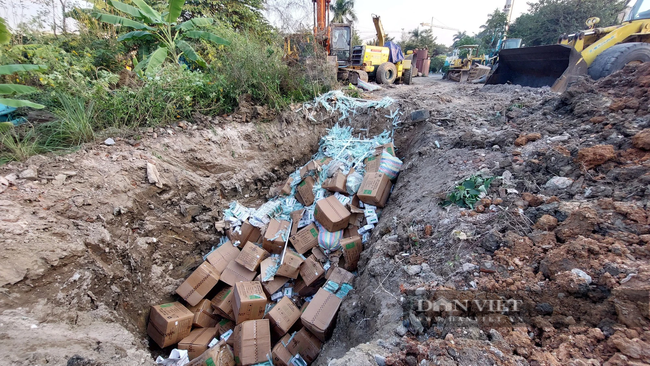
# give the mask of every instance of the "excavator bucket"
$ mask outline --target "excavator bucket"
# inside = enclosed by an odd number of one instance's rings
[[[513,84],[532,87],[550,86],[555,92],[563,92],[577,76],[586,74],[587,70],[586,64],[579,53],[573,47],[562,45],[551,45],[513,49],[505,49],[500,52],[497,67],[487,79],[486,84]]]

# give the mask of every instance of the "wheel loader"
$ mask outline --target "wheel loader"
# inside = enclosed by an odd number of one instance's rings
[[[475,81],[488,74],[491,69],[489,66],[485,66],[485,55],[481,56],[478,55],[478,45],[466,45],[458,47],[459,50],[467,50],[468,52],[467,57],[463,58],[458,58],[451,63],[448,71],[442,78],[462,83]]]
[[[650,61],[650,0],[638,0],[621,15],[622,24],[602,28],[596,27],[601,20],[595,17],[587,20],[586,24],[588,29],[574,34],[561,36],[557,45],[541,46],[502,50],[499,54],[498,61],[485,84],[514,84],[533,87],[551,86],[554,92],[563,92],[582,75],[588,75],[597,80],[623,68],[627,65]]]

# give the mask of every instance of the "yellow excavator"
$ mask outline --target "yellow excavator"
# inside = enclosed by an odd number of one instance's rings
[[[400,48],[397,44],[390,42],[385,42],[386,36],[379,16],[373,14],[373,22],[377,32],[378,46],[368,45],[357,46],[353,47],[349,66],[338,70],[348,73],[348,78],[353,84],[356,78],[364,81],[373,80],[379,84],[392,84],[396,82],[401,82],[405,84],[411,84],[413,76],[412,69],[412,55],[404,56]]]
[[[448,71],[443,78],[462,83],[475,81],[486,75],[490,72],[491,68],[485,65],[486,61],[485,55],[481,56],[478,55],[478,45],[466,45],[458,47],[459,51],[467,50],[467,56],[463,58],[457,58],[451,63]]]
[[[630,64],[636,64],[650,61],[650,0],[637,0],[618,17],[622,24],[601,28],[597,27],[600,18],[590,18],[586,23],[588,29],[572,35],[564,35],[560,37],[558,44],[554,45],[502,50],[499,54],[498,61],[485,84],[514,84],[533,87],[551,86],[553,91],[563,92],[582,75],[589,75],[594,79],[602,78]]]

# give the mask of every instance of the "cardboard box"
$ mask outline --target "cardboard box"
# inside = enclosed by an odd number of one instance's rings
[[[233,286],[228,286],[220,291],[211,301],[211,305],[215,310],[219,314],[224,317],[231,320],[235,320],[233,308],[234,290]]]
[[[293,303],[289,297],[284,296],[263,318],[270,320],[271,329],[275,334],[276,336],[281,337],[285,335],[298,320],[301,315],[300,309]]]
[[[335,283],[341,285],[345,283],[351,284],[354,279],[354,274],[353,274],[342,268],[334,266],[331,266],[328,271],[326,275],[326,279]]]
[[[290,361],[293,356],[287,349],[286,347],[289,343],[291,336],[290,334],[286,334],[286,335],[282,337],[278,343],[273,347],[272,352],[273,366],[292,366]]]
[[[188,336],[184,338],[178,343],[177,348],[181,350],[187,350],[188,352],[189,359],[192,360],[198,357],[208,349],[208,345],[217,335],[217,328],[212,327],[210,328],[201,328],[193,330]]]
[[[267,299],[260,282],[256,281],[252,281],[248,282],[237,282],[234,288],[234,298],[233,309],[236,324],[240,324],[245,321],[250,320],[262,319],[264,315]]]
[[[298,229],[298,224],[302,217],[305,211],[304,209],[302,209],[298,210],[292,211],[290,215],[292,220],[294,224],[291,229],[291,233],[290,237],[296,234]]]
[[[323,342],[330,336],[335,324],[336,315],[342,301],[342,300],[335,295],[322,288],[320,288],[301,316],[301,321],[304,326],[320,340]]]
[[[392,185],[390,179],[385,175],[381,173],[366,173],[357,193],[358,198],[363,202],[369,204],[382,208],[384,207],[388,198]]]
[[[216,285],[220,278],[219,273],[209,262],[205,261],[176,289],[176,293],[180,296],[192,306],[197,305],[201,299],[205,297],[212,288]]]
[[[281,254],[284,248],[285,244],[285,240],[283,239],[283,235],[276,235],[281,231],[287,231],[290,225],[290,222],[282,220],[283,221],[279,221],[275,219],[271,219],[264,235],[263,244],[263,249],[272,254]]]
[[[225,333],[229,331],[230,330],[234,330],[235,326],[235,322],[229,319],[223,318],[216,325],[217,331],[218,329],[217,335],[220,337]]]
[[[262,285],[268,297],[269,297],[280,289],[289,281],[289,277],[278,276],[276,275],[272,281],[262,282]]]
[[[357,195],[355,194],[352,199],[352,200],[350,204],[350,210],[352,214],[361,214],[361,220],[363,220],[364,209],[360,207],[362,202],[361,203]],[[352,222],[350,222],[354,224],[356,223]]]
[[[350,213],[338,200],[334,195],[327,198],[319,200],[316,204],[314,215],[315,213],[315,218],[327,231],[334,232],[345,229],[348,225]]]
[[[325,271],[321,264],[313,254],[305,260],[300,268],[300,275],[304,281],[307,286],[311,286],[315,284],[317,280],[324,277]]]
[[[236,262],[237,261],[233,261],[228,264],[226,268],[223,272],[220,279],[225,283],[233,287],[237,282],[248,281],[252,281],[258,273],[249,270]]]
[[[268,319],[261,320],[252,320],[246,321],[236,326],[233,336],[234,340],[234,353],[237,364],[244,366],[248,366],[267,361],[271,354],[271,343],[270,324]]]
[[[293,178],[289,177],[280,190],[281,194],[286,196],[291,194],[292,189],[291,184],[293,180]]]
[[[315,161],[321,166],[321,167],[330,163],[333,159],[329,157],[324,157]]]
[[[227,231],[228,238],[233,242],[238,241],[242,244],[238,246],[241,247],[248,242],[257,243],[261,243],[261,233],[260,229],[252,225],[246,220],[240,227],[240,233],[235,232],[232,228]]]
[[[297,294],[302,297],[306,297],[311,296],[317,293],[317,292],[320,287],[318,281],[316,285],[311,286],[307,286],[302,278],[298,278],[294,284],[293,288],[293,292]]]
[[[150,311],[149,320],[147,331],[149,335],[160,348],[164,348],[177,343],[182,339],[189,335],[191,330],[194,314],[179,302],[152,306]]]
[[[214,327],[219,319],[219,316],[215,314],[210,300],[204,299],[197,304],[198,305],[187,308],[194,314],[193,327],[206,328]]]
[[[270,256],[268,252],[262,248],[251,242],[247,242],[235,260],[239,264],[251,271],[256,271],[262,261]]]
[[[309,364],[313,363],[320,353],[322,346],[322,342],[306,328],[302,328],[297,332],[289,342],[286,347],[290,354],[294,355],[299,354]]]
[[[349,271],[356,271],[360,257],[360,255],[363,250],[363,246],[361,236],[357,235],[352,237],[342,239],[341,244],[343,252],[343,255],[341,263],[341,267]]]
[[[290,237],[290,241],[295,249],[300,255],[305,253],[317,245],[318,245],[318,229],[314,223],[312,223],[301,229],[294,235]]]
[[[317,172],[320,168],[320,164],[316,161],[315,160],[311,160],[305,165],[300,169],[300,174],[301,178],[303,178],[313,172]]]
[[[344,238],[348,238],[353,237],[358,235],[359,226],[353,225],[348,225],[348,227],[344,230],[343,237]]]
[[[229,346],[223,342],[219,342],[218,344],[209,349],[186,365],[187,366],[234,366],[236,365],[233,353]]]
[[[232,260],[233,262],[240,253],[240,249],[236,247],[229,241],[228,241],[210,253],[208,255],[206,259],[209,263],[213,265],[217,272],[221,275],[227,266]]]
[[[312,255],[321,263],[326,263],[328,260],[328,256],[324,254],[322,248],[318,247],[314,247],[312,250]]]
[[[374,155],[365,159],[364,161],[366,173],[377,173],[380,165],[380,156],[376,156]]]
[[[313,187],[315,183],[314,179],[310,175],[309,177],[304,178],[302,182],[297,185],[296,189],[296,193],[295,197],[299,202],[305,206],[310,206],[314,203],[315,196],[313,192]]]
[[[346,186],[346,182],[347,178],[346,175],[339,171],[332,176],[332,177],[327,179],[323,182],[321,187],[332,192],[337,192],[347,194]]]
[[[304,261],[303,257],[297,253],[290,250],[287,250],[284,257],[282,262],[280,265],[276,274],[280,276],[296,279],[299,275],[301,266]]]
[[[267,258],[260,263],[260,275],[255,278],[261,282],[269,281],[273,280],[276,274],[271,275],[273,271],[277,271],[278,264],[279,266],[280,257],[276,256]]]

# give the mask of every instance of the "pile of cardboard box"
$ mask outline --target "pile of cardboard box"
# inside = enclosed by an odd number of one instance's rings
[[[393,143],[380,144],[369,140],[359,140],[345,145],[345,149],[358,149],[348,154],[338,152],[336,156],[323,156],[326,151],[295,172],[279,189],[279,196],[257,209],[249,209],[234,202],[224,214],[227,239],[205,256],[205,260],[175,291],[184,301],[152,306],[149,318],[148,335],[162,348],[173,345],[188,352],[191,365],[308,365],[314,361],[333,330],[337,312],[345,295],[350,291],[362,250],[387,200],[401,163],[395,156]]]

